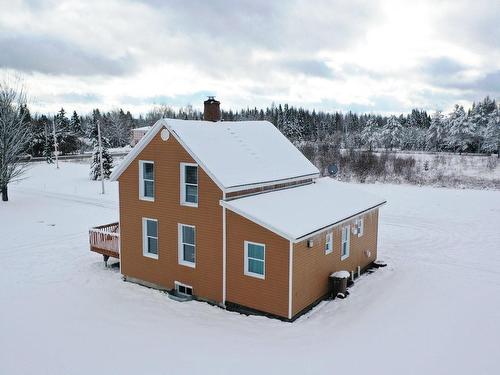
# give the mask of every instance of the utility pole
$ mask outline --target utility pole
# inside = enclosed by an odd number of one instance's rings
[[[105,194],[104,179],[103,163],[102,152],[101,129],[100,131],[100,120],[97,120],[98,139],[99,155],[100,168],[101,186],[101,194]]]
[[[54,117],[53,119],[53,130],[54,146],[54,150],[56,162],[56,168],[59,169],[58,158],[58,146],[56,134],[56,122]]]

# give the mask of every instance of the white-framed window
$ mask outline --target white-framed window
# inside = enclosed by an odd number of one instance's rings
[[[151,258],[158,259],[158,222],[156,219],[146,218],[142,218],[143,247],[143,255]]]
[[[246,275],[263,279],[265,278],[265,244],[251,242],[246,240],[244,243],[244,274]]]
[[[343,260],[349,257],[350,251],[350,227],[349,225],[342,227],[342,235],[341,256],[341,260]]]
[[[196,230],[195,226],[182,224],[178,224],[178,263],[182,265],[188,266],[194,268],[196,263]]]
[[[190,286],[176,281],[174,282],[175,286],[175,289],[177,293],[183,295],[192,296],[193,294],[193,288]]]
[[[359,237],[363,236],[364,230],[364,219],[362,218],[360,218],[356,220],[356,232],[358,237]]]
[[[198,165],[190,163],[180,163],[180,188],[181,204],[187,206],[198,207]]]
[[[154,201],[155,193],[154,168],[154,162],[150,161],[140,160],[139,163],[139,197],[141,200]]]
[[[324,251],[325,249],[325,254],[329,254],[332,253],[333,249],[333,233],[331,232],[327,232],[325,238],[325,246]]]

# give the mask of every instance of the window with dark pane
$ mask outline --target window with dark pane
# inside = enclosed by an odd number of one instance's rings
[[[185,202],[196,204],[198,203],[198,166],[192,166],[186,165],[184,172],[184,188]]]
[[[182,228],[182,259],[184,262],[195,263],[196,253],[195,236],[196,236],[195,232],[195,228],[191,226],[183,225]]]
[[[154,198],[154,164],[150,162],[142,162],[142,193],[143,197],[148,198]]]

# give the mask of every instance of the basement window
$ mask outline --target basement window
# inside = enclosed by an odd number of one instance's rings
[[[180,188],[181,190],[181,204],[187,206],[198,207],[198,168],[197,164],[181,163],[181,174],[180,178],[181,184]]]
[[[141,200],[154,201],[155,190],[154,187],[154,162],[150,161],[145,161],[141,160],[139,163],[139,196]]]
[[[265,278],[265,245],[263,244],[246,241],[244,243],[244,273],[245,275],[263,279]]]
[[[193,288],[190,286],[180,283],[176,281],[175,284],[175,289],[177,293],[183,295],[192,296],[193,294]]]
[[[333,234],[334,233],[330,232],[326,234],[325,243],[325,255],[328,254],[332,253],[333,249]]]

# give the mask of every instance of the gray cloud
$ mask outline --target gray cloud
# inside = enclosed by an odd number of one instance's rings
[[[447,4],[445,11],[439,12],[440,16],[437,22],[438,28],[438,32],[445,34],[458,45],[466,45],[469,49],[482,51],[490,49],[498,50],[500,35],[499,19],[500,9],[500,2],[497,0],[488,1],[482,0],[473,1],[467,0],[447,0],[441,2],[440,6]]]
[[[120,59],[114,59],[94,54],[90,51],[83,50],[77,46],[66,42],[48,37],[29,35],[5,35],[0,38],[0,67],[10,68],[29,73],[34,72],[38,72],[50,74],[63,74],[79,76],[100,75],[122,75],[130,72],[134,70],[136,65],[135,61],[128,56]]]
[[[151,104],[177,106],[184,106],[188,104],[199,103],[203,102],[209,95],[215,95],[215,92],[205,91],[199,91],[191,94],[170,96],[166,95],[158,95],[146,97],[141,97],[126,95],[120,97],[120,102],[124,104],[137,105]]]
[[[432,58],[425,61],[421,68],[424,73],[429,75],[433,77],[449,77],[456,74],[461,72],[467,69],[467,66],[451,58],[447,57],[441,57],[437,58]]]
[[[238,1],[237,5],[231,0],[194,1],[174,0],[144,0],[139,2],[146,4],[165,15],[165,25],[169,32],[182,35],[189,35],[194,39],[203,38],[206,43],[197,45],[197,50],[229,47],[240,50],[249,50],[253,48],[266,48],[299,52],[315,50],[320,47],[327,48],[344,46],[361,37],[375,21],[379,8],[374,4],[359,0],[344,1],[340,0],[331,1],[325,0],[315,1],[314,5],[304,0],[296,0],[285,3],[262,0],[246,0]]]
[[[485,76],[470,84],[470,87],[480,90],[486,93],[490,93],[491,94],[496,95],[500,94],[500,70],[496,70],[498,71],[491,72],[485,75]]]
[[[333,78],[333,72],[324,61],[311,59],[290,59],[281,63],[281,66],[286,69],[293,73],[298,73],[315,77],[329,78]]]
[[[196,104],[211,90],[224,92],[232,106],[252,106],[262,103],[296,100],[293,104],[319,108],[364,111],[399,111],[411,105],[430,107],[485,94],[499,94],[500,73],[499,56],[500,29],[495,14],[500,11],[499,0],[479,0],[472,6],[465,0],[423,1],[437,10],[423,22],[435,40],[410,40],[382,40],[377,32],[387,27],[393,32],[399,32],[392,19],[406,16],[399,7],[393,7],[389,0],[368,1],[360,0],[292,0],[285,2],[262,0],[192,0],[117,0],[106,2],[91,0],[79,3],[51,0],[23,0],[0,14],[0,70],[8,68],[22,72],[38,72],[54,76],[44,82],[54,86],[54,92],[66,92],[68,82],[75,84],[74,91],[45,101],[50,104],[54,98],[69,103],[118,103],[143,108],[149,104],[164,103],[175,105]],[[387,68],[383,62],[394,54],[394,69]],[[179,88],[192,94],[176,95]],[[92,86],[93,94],[77,94],[86,91]],[[475,81],[469,77],[481,75]]]

